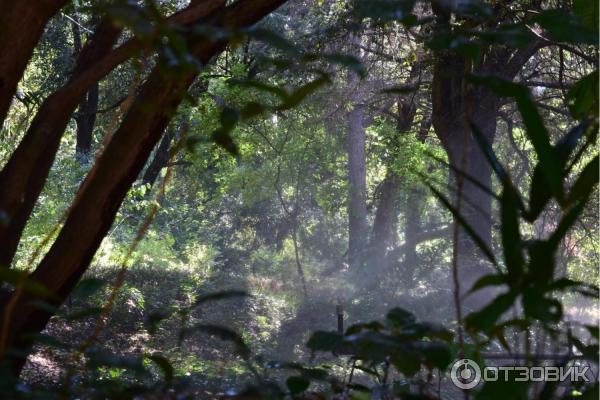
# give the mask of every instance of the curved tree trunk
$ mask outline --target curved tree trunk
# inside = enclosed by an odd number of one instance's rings
[[[134,55],[136,51],[143,48],[143,44],[134,38],[111,51],[113,45],[121,33],[121,29],[113,26],[110,20],[102,20],[92,37],[83,48],[71,77],[66,84],[47,98],[41,105],[24,137],[0,173],[0,217],[0,267],[10,267],[25,224],[45,183],[63,134],[73,113],[81,99],[89,89],[117,66]],[[173,15],[167,20],[175,24],[188,24],[206,17],[219,8],[220,1],[208,1],[194,4],[184,10]]]
[[[124,198],[149,156],[197,73],[191,71],[177,76],[165,75],[159,67],[155,67],[118,129],[80,187],[63,227],[50,249],[30,278],[45,286],[56,294],[56,298],[48,300],[52,305],[58,306],[63,302],[87,269],[92,258],[111,225]],[[47,309],[41,309],[32,304],[32,300],[38,300],[33,294],[14,291],[3,303],[1,318],[7,324],[0,342],[3,346],[0,350],[4,359],[9,358],[5,351],[8,347],[21,349],[26,355],[30,350],[31,342],[27,340],[28,335],[38,333],[44,328],[52,315]],[[252,25],[282,4],[286,0],[248,0],[238,2],[218,13],[212,21],[215,25],[230,28],[239,28]],[[189,43],[190,51],[204,64],[221,51],[226,44],[198,41]],[[25,357],[17,355],[7,360],[15,374],[19,373],[25,361]],[[11,310],[20,310],[16,314]]]
[[[34,1],[26,0],[0,0],[0,114],[0,125],[4,120],[10,106],[18,84],[49,19],[69,2],[65,0],[38,0]]]
[[[72,84],[100,57],[109,52],[121,33],[121,29],[114,26],[107,20],[101,22],[95,33],[80,53],[71,79],[60,89],[48,97],[42,104],[24,137],[0,173],[0,185],[3,189],[0,193],[0,208],[7,222],[0,225],[0,266],[9,267],[16,251],[18,243],[26,222],[45,183],[63,134],[78,103],[89,87]]]

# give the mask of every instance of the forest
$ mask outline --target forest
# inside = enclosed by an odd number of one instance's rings
[[[599,399],[599,167],[597,140],[599,124],[599,4],[593,0],[0,0],[0,399],[479,399]]]

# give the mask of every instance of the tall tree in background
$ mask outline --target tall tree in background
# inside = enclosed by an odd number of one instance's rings
[[[96,119],[96,114],[98,110],[99,92],[99,83],[95,82],[81,100],[79,104],[78,109],[74,116],[77,125],[76,142],[76,157],[79,161],[83,161],[87,159],[91,150],[93,138],[93,131]],[[73,53],[75,57],[78,57],[82,49],[82,30],[78,20],[72,21],[73,45]]]
[[[364,94],[361,87],[360,78],[356,73],[349,71],[347,82],[351,101],[350,105],[351,109],[347,115],[348,185],[348,236],[349,240],[348,247],[348,263],[353,270],[363,266],[365,260],[368,238],[366,196],[366,163],[365,144],[366,140],[364,122],[365,107],[362,103]],[[358,50],[360,42],[360,31],[350,33],[349,44]]]
[[[500,98],[493,92],[484,86],[471,84],[467,78],[471,75],[493,75],[511,82],[540,47],[541,43],[534,39],[521,49],[504,48],[497,46],[484,46],[477,55],[467,55],[455,50],[446,50],[437,52],[433,67],[432,100],[432,121],[435,132],[447,154],[451,168],[452,181],[450,185],[456,187],[460,180],[461,213],[478,237],[490,248],[492,243],[492,199],[491,194],[492,172],[489,165],[471,133],[473,124],[480,130],[489,143],[493,143],[495,138],[499,109],[501,105]],[[460,236],[458,247],[459,254],[463,257],[461,264],[461,281],[464,281],[464,288],[470,288],[472,283],[485,273],[479,262],[473,260],[480,259],[477,247],[468,235],[464,232]],[[450,34],[455,28],[451,26],[452,10],[443,3],[432,2],[432,6],[436,19],[434,30],[438,35]],[[498,12],[498,18],[492,23],[499,26],[507,17]],[[473,20],[466,20],[464,24],[473,25]]]

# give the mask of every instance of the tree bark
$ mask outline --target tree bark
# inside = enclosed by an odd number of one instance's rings
[[[87,93],[82,99],[78,107],[78,111],[75,116],[77,126],[76,139],[76,147],[75,156],[78,161],[85,162],[88,160],[91,149],[93,138],[93,130],[95,122],[98,105],[99,89],[99,85],[97,81],[92,86]],[[72,27],[74,44],[74,55],[77,56],[80,54],[82,48],[81,31],[80,27],[76,23],[72,23]]]
[[[348,163],[348,240],[348,263],[351,269],[355,270],[362,267],[365,261],[368,243],[367,211],[366,202],[366,164],[365,145],[366,139],[364,125],[364,106],[361,102],[360,79],[358,75],[353,72],[349,72],[348,81],[348,90],[352,92],[352,109],[347,115],[347,126],[348,132],[347,141]],[[349,42],[355,45],[361,42],[358,33],[352,33]]]
[[[144,44],[136,39],[131,39],[116,49],[111,51],[113,45],[119,36],[122,29],[114,27],[109,20],[103,20],[92,37],[83,48],[69,82],[46,99],[42,104],[23,139],[12,155],[0,174],[0,211],[2,218],[0,224],[0,267],[10,267],[26,222],[44,185],[62,137],[71,116],[80,100],[90,88],[117,66],[131,57],[137,51],[144,48]],[[219,7],[220,1],[211,1],[193,5],[175,14],[166,21],[172,24],[188,24],[206,17]]]
[[[101,22],[96,32],[80,53],[72,77],[67,84],[47,98],[40,107],[23,139],[0,173],[0,185],[3,189],[0,193],[0,208],[7,222],[0,225],[0,266],[9,267],[15,254],[20,237],[26,222],[44,185],[60,143],[61,138],[80,99],[89,87],[74,84],[83,72],[99,57],[110,51],[122,30],[113,26],[108,20]]]
[[[157,148],[152,160],[146,169],[142,178],[142,184],[152,187],[156,181],[162,169],[167,166],[169,159],[169,151],[171,142],[174,135],[169,129],[167,129]]]
[[[477,236],[491,249],[492,241],[492,197],[470,180],[472,179],[488,190],[492,189],[492,170],[472,135],[470,124],[475,124],[490,144],[494,142],[500,103],[499,98],[486,87],[471,85],[466,78],[469,73],[482,74],[494,73],[507,80],[512,80],[531,56],[541,47],[537,42],[513,52],[509,49],[488,49],[483,62],[473,66],[471,61],[459,54],[452,52],[440,53],[434,65],[432,88],[432,120],[435,132],[446,152],[452,169],[449,185],[455,188],[457,180],[462,179],[462,190],[461,213],[465,221],[470,225]],[[462,295],[466,294],[477,279],[486,273],[484,268],[483,255],[465,230],[461,229],[457,246],[459,258],[461,287]],[[484,291],[480,291],[480,295],[471,297],[466,307],[473,309],[486,304]],[[465,175],[471,179],[463,179]]]
[[[349,186],[348,203],[348,231],[349,235],[348,258],[350,267],[354,269],[359,268],[363,265],[365,253],[365,249],[367,245],[367,218],[366,195],[366,167],[365,144],[365,131],[363,126],[364,106],[355,102],[352,110],[348,115],[348,182]]]
[[[404,249],[404,259],[403,263],[405,272],[412,273],[419,262],[419,258],[417,253],[416,248],[419,243],[417,239],[418,234],[423,230],[422,219],[423,203],[426,197],[425,188],[421,185],[417,184],[410,188],[407,196],[405,208],[405,217],[404,236],[405,240]],[[420,142],[424,143],[427,137],[431,124],[431,118],[426,118],[421,122],[421,126],[417,137]]]
[[[38,0],[34,1],[24,0],[0,0],[0,49],[3,49],[0,53],[0,126],[4,120],[9,109],[18,84],[49,19],[69,2],[65,0]]]
[[[387,270],[386,255],[389,249],[394,244],[396,235],[397,217],[396,197],[400,186],[400,178],[391,170],[388,171],[381,186],[379,202],[375,216],[369,249],[369,269],[372,276],[378,279],[383,277],[380,275]]]
[[[49,302],[54,305],[60,305],[71,291],[87,268],[94,254],[111,225],[124,197],[138,175],[196,75],[198,71],[189,71],[175,77],[166,74],[157,66],[150,75],[120,126],[80,187],[63,227],[54,243],[31,277],[58,295]],[[8,323],[8,339],[2,341],[10,347],[22,349],[27,353],[31,345],[26,335],[41,332],[53,313],[36,307],[31,302],[36,297],[29,293],[20,294],[16,290],[3,304],[1,320]],[[223,28],[240,28],[252,25],[281,5],[286,0],[242,0],[225,9],[207,22]],[[204,40],[191,42],[189,49],[201,62],[206,63],[223,49],[227,43],[213,43]],[[24,357],[16,356],[9,360],[13,372],[19,373],[25,361]],[[10,309],[20,310],[15,315]],[[8,303],[13,305],[9,310]]]

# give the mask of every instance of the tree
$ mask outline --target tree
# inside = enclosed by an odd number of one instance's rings
[[[52,246],[30,277],[32,281],[40,283],[55,294],[49,301],[55,305],[60,305],[71,291],[87,268],[102,239],[107,232],[124,197],[139,173],[198,73],[196,68],[184,68],[177,77],[165,70],[163,56],[157,63],[141,88],[119,127],[83,182],[69,211],[64,224]],[[69,83],[46,101],[25,137],[1,173],[0,177],[3,187],[11,187],[11,191],[4,192],[0,204],[10,223],[2,230],[3,246],[2,261],[5,266],[9,265],[21,232],[44,182],[68,119],[85,91],[111,69],[105,68],[100,74],[97,58],[108,57],[113,65],[114,58],[125,59],[119,52],[123,47],[112,50],[112,45],[119,36],[120,28],[115,27],[109,19],[104,19],[82,54]],[[201,21],[204,25],[227,29],[236,29],[253,25],[284,2],[276,0],[250,0],[238,2],[225,8],[214,2],[195,3],[176,15],[176,19],[184,20],[193,16],[186,24]],[[2,355],[6,358],[6,347],[30,347],[27,335],[41,331],[53,313],[39,308],[30,302],[38,296],[17,290],[4,298],[1,320],[5,321],[2,341]],[[185,38],[190,54],[204,64],[224,49],[228,42],[209,40],[190,33]],[[22,356],[12,360],[12,370],[18,374],[25,360]],[[25,180],[15,187],[9,184],[17,177]],[[14,200],[19,193],[24,200]]]

